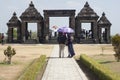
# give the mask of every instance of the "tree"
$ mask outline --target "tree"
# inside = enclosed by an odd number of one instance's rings
[[[14,39],[17,39],[17,29],[15,27],[13,30],[13,35]]]
[[[119,60],[120,62],[120,35],[118,34],[116,34],[116,35],[112,37],[112,45],[114,46],[114,50],[116,54],[114,54],[114,55],[118,62]]]
[[[33,34],[31,35],[32,39],[37,39],[37,32],[36,31],[31,33]]]
[[[16,52],[14,48],[11,48],[11,46],[8,46],[6,50],[4,50],[4,54],[8,59],[7,63],[10,64],[11,64],[11,62],[12,56],[16,54]]]

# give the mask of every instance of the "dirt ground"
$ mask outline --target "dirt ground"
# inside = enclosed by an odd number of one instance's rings
[[[113,46],[110,44],[74,44],[74,49],[76,54],[75,57],[77,57],[81,54],[92,55],[107,54],[115,54],[114,49],[113,51]]]
[[[14,57],[13,55],[12,62],[12,63],[13,64],[9,65],[2,64],[2,60],[3,61],[5,57],[3,53],[4,49],[6,49],[8,45],[8,44],[4,45],[0,45],[0,80],[16,80],[16,79],[29,64],[32,60],[38,57],[42,54],[48,55],[46,56],[49,57],[53,47],[53,45],[42,44],[34,45],[27,45],[13,44],[15,45],[11,44],[11,45],[14,49],[15,47],[15,49],[17,53]],[[98,54],[114,54],[113,48],[111,44],[74,44],[74,49],[76,54],[75,57],[77,57],[81,54],[93,55]]]
[[[17,79],[22,72],[30,63],[32,61],[36,58],[41,57],[39,56],[43,54],[46,55],[48,57],[49,57],[53,47],[53,45],[45,45],[47,44],[41,45],[43,44],[35,45],[24,45],[14,44],[16,45],[11,44],[11,47],[14,48],[15,48],[16,52],[16,53],[15,57],[14,55],[12,59],[12,63],[11,65],[3,64],[3,61],[5,57],[3,53],[3,51],[7,48],[8,44],[4,45],[0,45],[0,80],[17,80],[16,77]]]

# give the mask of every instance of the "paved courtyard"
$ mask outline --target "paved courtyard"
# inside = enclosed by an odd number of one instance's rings
[[[82,71],[79,67],[75,60],[73,59],[75,58],[67,58],[68,52],[66,47],[65,50],[65,54],[64,58],[60,58],[58,57],[59,53],[59,47],[58,45],[54,45],[54,48],[50,57],[45,71],[43,75],[42,80],[88,80],[84,73]]]

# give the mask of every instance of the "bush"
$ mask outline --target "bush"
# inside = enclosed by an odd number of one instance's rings
[[[120,77],[117,75],[113,73],[105,67],[100,64],[91,58],[84,54],[80,56],[80,61],[84,64],[90,69],[98,76],[100,80],[120,80]]]
[[[114,50],[116,54],[114,54],[114,55],[118,62],[119,60],[120,62],[120,35],[118,34],[116,34],[116,35],[112,37],[112,45],[114,46]]]
[[[11,62],[12,56],[16,54],[16,52],[14,48],[11,48],[11,46],[8,46],[6,50],[4,50],[4,54],[8,59],[7,63],[10,64],[11,64]]]
[[[112,45],[115,46],[119,46],[120,44],[120,35],[118,34],[116,34],[116,35],[112,37]]]
[[[40,58],[36,59],[27,69],[23,74],[18,80],[36,80],[37,76],[40,71],[42,71],[43,68],[45,64],[46,60],[46,56],[45,55],[41,55]]]

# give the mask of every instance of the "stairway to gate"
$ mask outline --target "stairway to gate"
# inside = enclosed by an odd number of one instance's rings
[[[89,44],[94,43],[96,42],[92,39],[81,39],[80,42],[82,44]]]
[[[50,44],[57,44],[58,42],[57,41],[57,37],[52,37],[49,41]]]
[[[26,44],[37,44],[38,43],[36,39],[29,39],[24,42]]]

